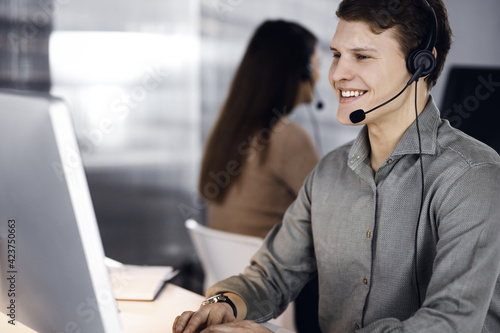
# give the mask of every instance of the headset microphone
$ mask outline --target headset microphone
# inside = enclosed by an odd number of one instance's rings
[[[410,84],[406,84],[406,86],[395,96],[389,100],[365,112],[364,110],[360,109],[357,110],[352,112],[349,116],[350,119],[353,124],[359,123],[365,119],[367,114],[389,103],[401,95],[411,83]]]
[[[320,110],[323,109],[324,105],[324,104],[321,98],[317,89],[318,88],[314,88],[314,98],[317,102],[316,103],[316,109]]]
[[[425,68],[425,64],[421,64],[416,70],[415,72],[406,85],[398,94],[389,100],[365,112],[364,110],[360,109],[357,110],[352,112],[349,116],[350,119],[353,124],[359,123],[365,119],[367,114],[391,102],[401,95],[411,84],[421,76]]]

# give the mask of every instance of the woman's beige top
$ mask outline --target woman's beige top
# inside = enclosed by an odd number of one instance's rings
[[[270,139],[270,144],[267,158],[264,164],[259,162],[258,150],[262,148],[254,141],[240,144],[241,152],[247,156],[247,160],[241,171],[241,176],[236,183],[232,184],[223,203],[219,205],[211,201],[208,208],[208,224],[211,228],[242,234],[264,237],[273,226],[281,221],[285,211],[294,200],[307,175],[319,161],[319,155],[311,139],[304,129],[290,121],[288,117],[282,117],[272,131],[270,137],[266,136],[269,132],[263,131],[257,134]],[[252,149],[248,148],[253,145]]]

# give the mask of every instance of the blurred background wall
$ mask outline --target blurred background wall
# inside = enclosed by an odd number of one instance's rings
[[[355,137],[359,128],[338,125],[335,118],[337,103],[329,85],[327,75],[331,59],[329,44],[337,23],[335,15],[338,0],[15,0],[1,0],[0,8],[0,87],[47,92],[66,100],[71,109],[105,250],[108,256],[126,263],[174,265],[183,269],[176,283],[201,293],[201,270],[184,226],[184,221],[191,217],[203,222],[205,205],[196,196],[197,173],[204,142],[223,102],[233,75],[253,31],[266,18],[282,18],[296,21],[308,27],[318,36],[322,53],[321,78],[317,88],[326,108],[319,112],[310,105],[298,107],[293,116],[321,145],[323,154]],[[445,0],[455,36],[447,67],[433,93],[439,104],[443,94],[449,69],[454,65],[466,65],[499,67],[500,2],[496,0]],[[311,117],[320,124],[315,130]]]

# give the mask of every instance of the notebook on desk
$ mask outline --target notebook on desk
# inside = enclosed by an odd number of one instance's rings
[[[115,298],[119,300],[148,301],[153,301],[156,297],[166,282],[179,273],[173,267],[167,266],[149,266],[127,265],[122,265],[120,266],[116,266],[108,267]]]

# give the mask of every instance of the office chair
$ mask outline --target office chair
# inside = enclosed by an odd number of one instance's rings
[[[213,229],[200,224],[191,218],[184,222],[202,265],[205,274],[204,289],[205,289],[219,281],[229,277],[243,272],[245,267],[250,264],[250,259],[261,246],[263,242],[262,238],[244,235]],[[271,323],[296,332],[293,311],[295,310],[292,302],[285,311],[278,318],[268,321]]]

